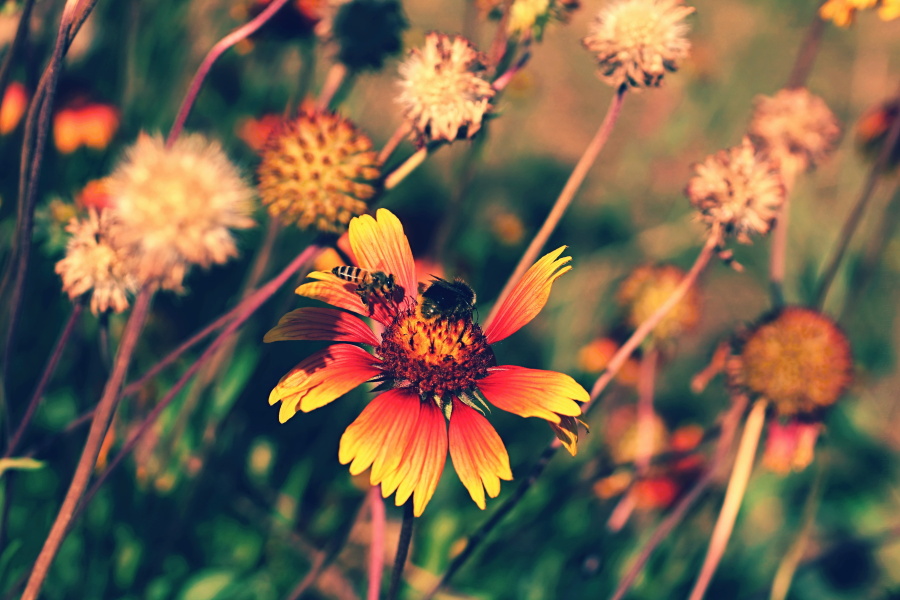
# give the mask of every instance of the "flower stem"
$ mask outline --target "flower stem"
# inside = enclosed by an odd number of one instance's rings
[[[225,51],[254,33],[286,4],[288,0],[274,0],[258,15],[223,38],[213,46],[201,63],[190,84],[187,92],[180,106],[166,141],[166,147],[170,148],[177,139],[183,129],[187,117],[195,102],[201,87],[212,66]]]
[[[818,15],[818,6],[812,22],[809,26],[806,33],[797,55],[790,75],[786,87],[790,89],[803,87],[813,67],[820,45],[821,40],[826,24]]]
[[[627,87],[623,86],[618,89],[609,106],[603,121],[583,154],[579,160],[541,228],[532,240],[500,294],[483,326],[489,325],[511,291],[535,260],[560,221],[562,217],[608,139],[619,116]]]
[[[378,163],[383,166],[391,156],[401,142],[410,133],[410,127],[408,123],[404,122],[395,131],[378,154]]]
[[[295,258],[281,273],[264,286],[244,298],[238,305],[219,317],[183,343],[152,367],[137,380],[127,385],[122,392],[123,396],[134,394],[144,387],[148,381],[152,379],[168,366],[174,362],[188,350],[210,335],[247,311],[250,306],[256,307],[267,300],[273,293],[313,257],[306,252],[319,252],[322,242],[321,238],[313,242],[309,248]]]
[[[386,177],[384,183],[384,189],[389,190],[395,187],[413,171],[424,162],[429,152],[428,147],[426,146],[419,149],[404,162]]]
[[[728,485],[723,505],[712,534],[707,554],[695,585],[688,600],[702,600],[724,553],[745,493],[755,458],[757,448],[763,428],[768,401],[764,399],[756,400],[748,416]]]
[[[12,290],[8,299],[4,298],[4,304],[8,311],[7,329],[0,359],[0,381],[6,382],[18,326],[20,322],[33,237],[34,215],[37,197],[38,182],[43,161],[57,85],[64,64],[63,60],[67,46],[71,12],[64,11],[51,58],[40,80],[26,116],[24,136],[20,159],[15,240],[8,264],[12,266],[4,275],[0,290],[0,295],[4,296],[8,284],[12,281]],[[9,433],[8,409],[4,400],[0,413],[5,433]],[[0,394],[0,400],[6,399],[4,394]]]
[[[123,333],[112,372],[106,383],[103,394],[95,410],[88,436],[69,488],[54,522],[35,563],[21,600],[36,600],[39,594],[52,562],[62,543],[68,530],[76,508],[86,488],[98,456],[111,419],[120,397],[120,390],[123,383],[141,332],[148,315],[153,293],[148,287],[139,293]]]
[[[115,468],[136,445],[142,436],[146,433],[181,390],[202,367],[210,360],[237,329],[297,271],[307,264],[319,249],[317,245],[311,245],[300,254],[276,277],[239,305],[240,310],[229,324],[169,390],[131,435],[90,489],[77,509],[76,516],[82,512]]]
[[[346,78],[348,73],[347,67],[343,63],[337,62],[330,68],[318,99],[316,108],[320,111],[328,111],[332,100]]]
[[[779,211],[778,218],[774,228],[770,250],[770,258],[769,273],[771,301],[775,309],[784,305],[784,285],[786,261],[790,204],[791,194],[794,184],[796,170],[791,166],[783,166],[782,170],[785,193],[784,201]]]
[[[653,452],[654,440],[654,431],[655,413],[653,404],[656,370],[659,352],[654,345],[641,359],[638,385],[637,428],[637,442],[635,458],[635,468],[639,477],[646,475]]]
[[[818,462],[814,479],[808,493],[804,506],[802,526],[786,555],[779,565],[774,578],[770,595],[770,600],[785,600],[794,576],[806,551],[808,541],[815,522],[815,516],[819,507],[822,495],[825,469],[821,457]]]
[[[389,591],[387,596],[388,600],[396,600],[398,596],[402,576],[406,563],[411,542],[415,519],[413,511],[413,502],[410,498],[404,506],[404,511],[397,551],[392,571]]]
[[[812,305],[819,308],[823,307],[829,290],[852,237],[861,220],[866,207],[873,194],[893,149],[900,139],[900,118],[896,118],[893,122],[875,162],[872,167],[858,199],[843,225],[835,250],[829,263],[824,269]]]
[[[12,71],[13,62],[20,49],[24,44],[29,32],[29,26],[32,10],[37,0],[26,0],[22,7],[14,38],[9,46],[0,68],[0,105],[5,97],[5,94]]]
[[[718,237],[711,234],[690,270],[669,298],[648,318],[643,322],[611,358],[604,372],[596,381],[591,391],[591,403],[596,400],[626,362],[631,355],[666,315],[686,294],[698,279],[699,275],[708,264],[716,249],[718,242]]]
[[[384,554],[386,513],[379,486],[372,486],[368,492],[371,518],[372,535],[369,554],[367,600],[378,600],[380,596],[382,576],[384,567]]]
[[[493,530],[518,504],[527,492],[536,482],[545,469],[549,462],[561,446],[556,438],[554,442],[548,445],[532,468],[527,478],[523,480],[515,491],[491,516],[482,526],[469,537],[465,547],[452,561],[440,580],[428,593],[424,595],[422,600],[431,600],[443,586],[447,584],[450,580],[467,561],[474,552]]]
[[[719,465],[730,448],[741,416],[746,406],[746,400],[739,400],[734,402],[728,412],[723,419],[721,435],[711,463],[701,478],[696,482],[691,490],[681,498],[670,514],[660,523],[642,548],[640,553],[626,574],[621,580],[610,600],[621,600],[632,586],[653,552],[658,546],[684,518],[691,507],[698,500],[709,485],[714,481]]]
[[[81,300],[74,304],[69,318],[66,323],[48,360],[40,380],[33,393],[27,408],[17,428],[9,440],[4,457],[9,457],[13,455],[42,398],[48,384],[60,360],[64,350],[67,345],[75,326],[83,310],[84,304]]]

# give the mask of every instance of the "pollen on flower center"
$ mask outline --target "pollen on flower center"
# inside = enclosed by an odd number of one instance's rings
[[[425,320],[412,309],[401,313],[385,331],[377,353],[383,361],[384,369],[394,381],[405,387],[412,387],[423,397],[442,397],[448,393],[463,391],[474,388],[476,380],[486,377],[488,368],[496,364],[494,355],[480,327],[469,318],[457,319],[438,318]]]

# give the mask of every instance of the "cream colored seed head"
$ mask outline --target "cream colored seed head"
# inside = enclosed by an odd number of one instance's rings
[[[116,220],[123,246],[131,252],[137,265],[137,274],[141,283],[155,284],[165,289],[180,291],[187,271],[192,264],[204,267],[223,263],[239,254],[231,230],[252,227],[252,192],[217,142],[211,141],[198,134],[182,136],[168,149],[161,137],[141,134],[109,179],[109,192],[115,201],[111,216]]]
[[[86,219],[73,218],[66,229],[71,235],[66,247],[66,256],[56,264],[55,270],[62,277],[63,289],[73,301],[90,292],[90,308],[95,315],[110,310],[119,314],[129,307],[129,297],[137,291],[138,286],[134,271],[135,264],[127,250],[117,245],[119,227],[110,219],[108,211],[98,212],[91,208]]]
[[[597,57],[600,79],[617,88],[624,84],[636,88],[659,86],[666,72],[675,72],[690,53],[690,41],[685,37],[689,26],[682,20],[693,12],[695,8],[684,5],[680,0],[620,0],[604,7],[596,17],[583,44]]]
[[[481,76],[484,66],[484,59],[466,38],[438,33],[429,33],[423,48],[412,50],[406,60],[399,67],[401,90],[397,100],[416,135],[423,141],[444,140],[449,142],[461,137],[470,138],[480,129],[484,116],[491,108],[490,101],[494,94],[491,84]]]
[[[745,137],[740,145],[707,157],[705,161],[695,166],[696,175],[688,183],[686,192],[693,207],[699,211],[699,218],[708,225],[712,234],[720,236],[735,235],[740,243],[750,243],[750,234],[766,235],[771,229],[785,199],[785,189],[776,163],[756,150],[749,139]]]
[[[840,126],[837,119],[822,99],[804,88],[780,90],[774,97],[758,96],[755,101],[755,110],[747,132],[757,147],[765,151],[781,165],[782,170],[798,173],[816,166],[830,154],[840,135]]]

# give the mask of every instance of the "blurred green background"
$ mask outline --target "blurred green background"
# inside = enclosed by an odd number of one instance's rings
[[[368,474],[354,479],[337,460],[338,440],[368,398],[363,390],[281,426],[267,393],[286,371],[318,347],[315,343],[262,344],[262,336],[283,313],[302,304],[289,285],[261,309],[211,371],[187,389],[99,493],[64,543],[42,594],[45,599],[284,599],[319,560],[330,561],[305,598],[364,598],[370,523],[364,504]],[[784,83],[818,3],[811,1],[698,0],[691,23],[692,58],[659,89],[628,94],[620,122],[547,249],[567,244],[575,269],[556,283],[547,308],[529,326],[495,348],[500,363],[570,372],[589,390],[597,375],[578,359],[582,348],[622,327],[614,296],[618,283],[639,264],[667,261],[688,269],[703,242],[683,192],[694,162],[741,141],[756,94],[774,94]],[[818,469],[824,486],[807,549],[789,598],[900,598],[900,409],[896,355],[900,238],[892,238],[864,287],[849,283],[867,248],[876,240],[897,182],[895,174],[879,186],[826,307],[852,340],[857,373],[852,391],[830,415],[812,467],[784,477],[758,467],[709,598],[765,598],[779,563],[803,526],[803,505]],[[482,319],[597,128],[613,93],[595,77],[593,59],[579,43],[602,2],[588,1],[564,24],[550,24],[525,70],[511,82],[479,140],[443,148],[380,202],[403,219],[416,256],[441,259],[448,274],[465,278],[477,291]],[[239,1],[99,2],[61,81],[59,104],[82,97],[119,108],[121,125],[106,150],[49,151],[40,184],[37,235],[20,334],[6,388],[16,424],[71,307],[52,268],[64,249],[63,230],[73,199],[88,181],[104,176],[140,131],[166,132],[202,55],[248,13]],[[618,533],[606,527],[618,499],[598,497],[594,484],[616,463],[608,425],[613,415],[634,403],[635,390],[624,385],[608,390],[576,457],[557,455],[541,479],[452,582],[442,597],[533,600],[608,597],[664,510],[637,511]],[[900,25],[863,12],[851,29],[828,26],[809,83],[845,124],[844,140],[827,163],[799,180],[792,197],[786,295],[790,303],[809,302],[817,275],[870,168],[854,147],[852,125],[864,111],[896,93],[900,68]],[[95,404],[109,370],[103,331],[117,339],[125,318],[83,318],[21,448],[47,465],[40,470],[5,474],[9,528],[0,551],[0,593],[13,589],[36,556],[68,485],[87,430],[68,426]],[[335,53],[288,23],[264,31],[226,54],[213,68],[186,126],[219,139],[250,179],[257,156],[236,134],[243,119],[284,111],[320,88]],[[657,385],[656,406],[669,431],[688,425],[710,428],[730,400],[719,378],[700,395],[690,392],[690,378],[706,366],[717,343],[768,310],[768,242],[735,249],[744,274],[714,263],[701,280],[703,307],[700,327],[667,352]],[[513,491],[551,437],[545,423],[494,412],[489,416],[507,445],[516,479],[482,512],[473,504],[449,465],[414,535],[406,597],[415,598],[434,583],[467,538]],[[260,209],[260,227],[240,236],[241,260],[189,277],[186,296],[158,295],[131,373],[135,378],[187,337],[236,303],[269,221]],[[723,494],[724,480],[710,491],[654,555],[631,593],[632,598],[686,597],[700,567]],[[394,55],[380,71],[363,71],[342,91],[340,109],[382,146],[400,123]],[[420,45],[427,31],[464,32],[486,50],[496,25],[463,1],[405,0],[405,48]],[[0,237],[6,257],[13,229],[22,125],[0,138]],[[122,404],[113,426],[112,453],[200,351],[186,355],[141,393]],[[47,3],[13,79],[33,89],[51,47],[59,3]],[[277,237],[265,278],[274,275],[311,241],[313,235],[286,229]],[[391,563],[401,513],[389,500],[387,564]]]

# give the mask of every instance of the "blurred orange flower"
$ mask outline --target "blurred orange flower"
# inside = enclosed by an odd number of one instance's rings
[[[110,105],[97,103],[93,103],[80,106],[77,105],[63,108],[56,112],[53,121],[53,129],[54,143],[60,152],[66,154],[71,153],[84,146],[97,150],[102,150],[108,146],[117,130],[119,125],[120,115],[118,109]]]
[[[7,87],[0,108],[0,135],[3,135],[15,129],[25,112],[28,102],[28,96],[25,87],[21,83],[15,82],[11,82]]]

